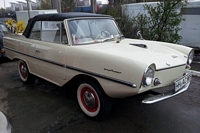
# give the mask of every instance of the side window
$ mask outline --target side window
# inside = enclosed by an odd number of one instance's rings
[[[60,22],[58,21],[42,21],[42,30],[41,37],[41,41],[52,42],[56,43],[60,43],[60,31],[61,33],[60,28]]]
[[[30,37],[29,38],[43,41],[55,43],[64,43],[64,44],[68,43],[66,33],[64,26],[64,24],[59,21],[37,21],[34,25],[31,31]]]
[[[41,32],[41,21],[37,21],[37,23],[36,21],[31,31],[29,38],[37,40],[38,40],[42,39],[40,38]]]
[[[66,33],[64,26],[64,24],[62,22],[58,21],[44,21],[42,22],[42,26],[41,41],[43,41],[55,43],[64,43],[64,44],[68,43]]]

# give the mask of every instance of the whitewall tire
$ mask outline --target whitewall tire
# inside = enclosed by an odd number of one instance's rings
[[[19,60],[18,63],[17,67],[18,65],[18,72],[21,79],[24,83],[29,83],[34,82],[34,79],[32,74],[30,74],[27,66],[25,62],[21,60]]]
[[[110,112],[112,106],[112,102],[110,98],[104,93],[102,89],[98,83],[93,81],[93,82],[89,80],[83,80],[85,81],[81,81],[78,85],[77,92],[77,97],[78,103],[82,111],[88,116],[93,119],[98,120],[105,118]]]

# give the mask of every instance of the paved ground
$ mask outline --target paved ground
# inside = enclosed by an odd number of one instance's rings
[[[200,61],[192,63],[191,68],[191,70],[199,71],[200,73]]]
[[[199,133],[200,131],[200,92],[199,88],[200,84],[200,78],[196,77],[192,77],[192,83],[187,91],[173,98],[151,105],[146,105],[139,102],[147,95],[143,95],[122,99],[118,99],[114,100],[112,111],[108,118],[102,121],[95,122],[85,117],[79,108],[74,94],[70,91],[70,85],[66,88],[60,88],[50,83],[40,79],[36,79],[34,84],[23,84],[21,81],[16,68],[17,63],[15,62],[4,61],[0,63],[0,109],[7,117],[13,127],[13,133],[53,133],[57,132],[61,133],[82,132],[88,133],[92,132],[99,133],[107,133],[113,132],[122,133],[126,132],[147,133]]]

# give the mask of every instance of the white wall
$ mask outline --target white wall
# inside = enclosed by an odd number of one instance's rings
[[[180,43],[180,44],[188,46],[197,47],[199,47],[200,49],[200,15],[185,15],[182,17],[184,17],[186,21],[183,21],[180,25],[180,26],[182,29],[179,33],[182,37],[182,39]]]

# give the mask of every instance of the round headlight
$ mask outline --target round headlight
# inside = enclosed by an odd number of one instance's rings
[[[188,57],[187,64],[191,65],[190,64],[192,63],[194,54],[194,53],[193,49],[189,54]]]
[[[145,72],[143,78],[143,86],[147,86],[151,85],[152,82],[154,77],[154,70],[153,69],[149,67]]]

